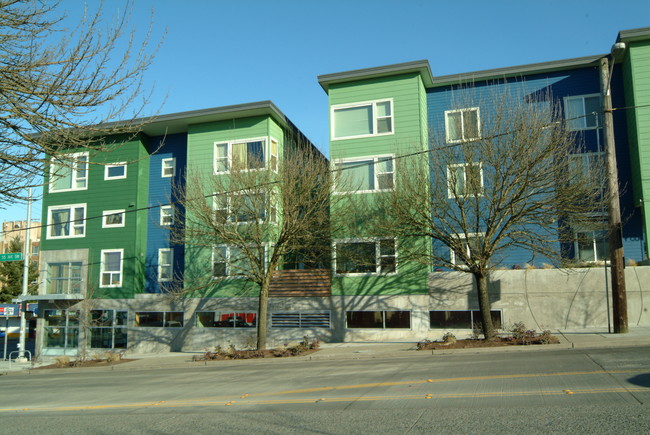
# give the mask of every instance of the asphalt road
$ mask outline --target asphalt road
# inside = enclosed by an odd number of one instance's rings
[[[203,367],[141,371],[62,371],[0,377],[0,433],[287,433],[591,433],[641,434],[650,431],[650,347],[505,353],[468,353],[449,355],[414,353],[402,358],[368,359],[338,361],[270,360],[221,362]]]

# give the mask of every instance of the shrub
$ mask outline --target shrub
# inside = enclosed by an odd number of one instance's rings
[[[442,340],[445,343],[454,343],[457,341],[456,337],[453,333],[449,332],[447,332],[443,335]]]
[[[64,355],[65,356],[60,356],[55,358],[55,362],[58,367],[69,367],[71,364],[70,358],[69,357]]]

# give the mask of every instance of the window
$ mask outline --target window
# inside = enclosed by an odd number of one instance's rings
[[[102,216],[103,217],[102,224],[102,228],[106,228],[125,227],[125,210],[111,210],[109,211],[103,211]]]
[[[243,312],[220,311],[216,312],[196,312],[196,326],[200,328],[251,328],[256,326],[257,313],[253,312]]]
[[[173,276],[173,253],[172,249],[168,248],[158,249],[158,282],[168,282],[172,280]]]
[[[474,140],[480,138],[480,125],[479,108],[467,108],[465,109],[446,111],[445,114],[445,119],[446,139],[448,143],[453,143]]]
[[[352,240],[338,241],[334,243],[335,266],[336,274],[389,274],[397,272],[396,249],[396,243],[395,239],[388,239],[366,240]]]
[[[393,156],[378,156],[378,157],[354,159],[336,162],[334,165],[336,173],[335,186],[335,192],[366,192],[391,190],[394,186],[394,169]]]
[[[391,329],[410,329],[410,311],[346,311],[346,318],[347,328],[368,328]]]
[[[50,179],[49,192],[60,192],[78,190],[83,190],[87,189],[88,173],[88,153],[77,153],[66,156],[66,160],[69,159],[66,163],[58,162],[53,158],[50,165]]]
[[[323,311],[321,312],[277,312],[271,314],[271,327],[276,328],[331,328],[331,315],[329,311]]]
[[[242,224],[258,222],[261,223],[266,221],[268,215],[268,222],[276,222],[277,218],[277,207],[275,201],[268,203],[266,194],[262,193],[251,193],[219,194],[213,194],[213,208],[217,222]]]
[[[161,176],[162,178],[166,178],[173,177],[175,174],[175,158],[164,158],[166,159],[162,159],[162,169]]]
[[[105,167],[104,180],[112,180],[123,179],[127,178],[127,169],[126,162],[117,163],[106,165]]]
[[[173,210],[172,206],[163,206],[161,207],[160,208],[160,225],[163,226],[169,226],[173,225],[174,219]]]
[[[216,279],[221,278],[243,276],[251,271],[250,259],[244,254],[240,248],[231,246],[214,246],[212,252],[212,277]]]
[[[79,336],[79,311],[67,310],[44,310],[44,334],[43,347],[48,348],[55,348],[67,350],[76,350],[78,346]]]
[[[122,287],[123,249],[116,249],[114,250],[102,250],[101,253],[100,280],[100,287]]]
[[[575,246],[576,258],[581,261],[587,262],[608,261],[610,257],[609,248],[609,239],[607,230],[591,230],[587,231],[575,231]]]
[[[127,348],[127,340],[128,332],[127,325],[128,311],[103,310],[90,310],[90,323],[89,327],[90,339],[90,347],[95,348],[114,349],[112,348],[123,349]]]
[[[601,102],[599,94],[589,94],[591,95],[573,96],[564,98],[565,114],[565,118],[567,122],[567,126],[569,130],[576,130],[595,129],[600,127],[600,120]]]
[[[448,197],[452,198],[473,197],[482,195],[484,187],[482,163],[461,163],[447,166],[448,188]]]
[[[32,256],[38,256],[39,254],[40,249],[40,245],[38,245],[32,244],[31,255]]]
[[[598,186],[603,184],[602,177],[604,176],[606,168],[606,156],[604,152],[587,152],[585,153],[580,153],[572,154],[569,161],[570,169],[569,167],[571,180],[575,179],[581,182],[591,181]]]
[[[450,311],[430,311],[429,313],[431,329],[473,329],[476,327],[480,328],[482,317],[480,311],[476,310],[454,310]],[[502,328],[501,310],[492,310],[490,313],[493,324],[498,330]]]
[[[82,262],[61,262],[59,263],[48,263],[47,267],[46,288],[46,294],[82,294],[82,277],[81,273],[82,269]]]
[[[184,324],[183,319],[183,312],[135,312],[135,327],[183,327]]]
[[[251,139],[215,143],[214,147],[214,173],[220,173],[227,172],[231,169],[239,170],[258,169],[263,169],[265,166],[266,146],[267,140],[263,138]],[[277,167],[277,142],[275,142],[275,164]],[[273,142],[272,144],[272,155],[273,153]]]
[[[277,171],[278,167],[278,141],[274,139],[271,139],[270,144],[270,159],[269,166],[271,170],[276,171]]]
[[[481,233],[477,234],[469,234],[467,238],[463,235],[458,235],[459,240],[460,248],[467,258],[471,258],[472,250],[479,250],[484,240],[484,235]],[[459,257],[454,249],[450,249],[450,260],[451,264],[458,265],[464,265],[465,263],[463,259]]]
[[[332,126],[331,135],[334,140],[370,136],[391,134],[394,132],[393,119],[393,103],[392,99],[387,99],[353,104],[332,106],[331,111]]]
[[[86,204],[76,204],[72,205],[68,205],[52,206],[48,208],[48,222],[47,239],[66,238],[71,238],[84,237],[86,223],[85,219],[86,209]]]

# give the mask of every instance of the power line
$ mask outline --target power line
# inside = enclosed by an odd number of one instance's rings
[[[433,147],[418,151],[381,158],[387,160],[394,161],[414,156],[427,154],[432,152],[459,147],[481,142],[481,141],[495,139],[513,134],[524,129],[516,129],[505,132],[464,141],[443,146]],[[184,201],[192,201],[214,197],[220,195],[229,195],[241,193],[245,193],[251,189],[279,184],[281,180],[276,180],[239,189],[223,191],[205,195],[196,198],[166,202],[166,203],[131,209],[123,211],[124,214],[156,209],[166,206],[175,205],[182,205]],[[565,118],[561,121],[554,121],[541,126],[541,128],[549,127],[564,122],[576,120],[602,114],[602,110],[577,116],[570,118]],[[327,172],[333,174],[375,164],[374,160],[370,160],[342,168],[332,169]],[[81,219],[71,220],[64,222],[69,224],[83,222],[98,219],[102,219],[105,215],[99,215],[95,216],[87,216]],[[40,225],[30,226],[16,230],[7,231],[7,233],[14,231],[24,231],[34,229],[39,229],[62,224],[47,224],[41,223]],[[650,104],[644,105],[627,106],[616,108],[612,108],[612,111],[650,107]]]

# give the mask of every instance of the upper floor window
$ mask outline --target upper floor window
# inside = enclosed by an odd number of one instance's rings
[[[164,158],[166,159],[162,159],[162,164],[161,177],[166,178],[173,177],[175,174],[175,158]]]
[[[608,231],[606,230],[579,230],[575,232],[575,248],[576,258],[581,261],[587,262],[604,261],[610,260]]]
[[[127,178],[127,167],[126,162],[117,163],[106,165],[105,167],[104,180],[112,180],[123,179]]]
[[[173,274],[173,252],[171,248],[162,248],[158,250],[158,282],[168,282],[172,280]]]
[[[479,108],[466,108],[464,109],[445,111],[446,140],[450,143],[468,141],[478,139],[480,138],[480,123]]]
[[[214,246],[212,252],[212,277],[216,279],[220,278],[244,276],[251,272],[250,258],[243,252],[241,248],[233,246],[220,245],[218,246]]]
[[[374,157],[340,161],[334,164],[336,172],[335,185],[336,192],[361,192],[384,191],[393,189],[394,185],[394,171],[393,156],[380,156]]]
[[[266,148],[267,140],[264,138],[240,140],[225,142],[217,142],[214,146],[214,173],[220,173],[227,172],[232,169],[237,170],[264,169],[266,161]],[[271,150],[272,158],[271,165],[271,169],[277,169],[277,141],[272,141]]]
[[[483,176],[483,169],[481,163],[462,163],[447,166],[448,188],[448,198],[455,198],[479,196],[483,194],[484,183]]]
[[[63,262],[59,263],[47,263],[46,294],[78,294],[82,293],[82,262]]]
[[[66,157],[67,163],[57,163],[54,158],[51,160],[50,169],[50,179],[49,192],[58,192],[78,190],[83,190],[87,189],[88,177],[88,152],[72,154]]]
[[[172,206],[167,205],[169,206],[161,206],[160,209],[160,225],[163,226],[169,226],[173,225],[174,217],[173,210]]]
[[[335,268],[336,274],[388,274],[397,272],[396,247],[396,243],[395,239],[352,239],[348,240],[341,240],[334,243]]]
[[[85,231],[86,219],[85,221],[86,204],[76,204],[72,205],[68,205],[52,206],[48,208],[48,220],[47,239],[85,237]]]
[[[277,220],[277,206],[274,200],[268,201],[266,193],[245,193],[226,194],[215,194],[213,197],[213,208],[217,222],[238,224],[242,223],[247,224],[258,222],[260,223],[265,222],[275,223]]]
[[[373,101],[350,104],[332,106],[331,111],[331,117],[332,121],[331,134],[333,140],[369,136],[391,134],[394,132],[393,111],[393,100],[391,99]]]
[[[484,241],[484,233],[473,233],[466,236],[462,235],[458,235],[459,242],[460,244],[458,252],[453,249],[450,249],[450,263],[459,266],[467,265],[466,261],[462,258],[463,256],[468,259],[472,257],[472,251],[478,250]]]
[[[572,96],[564,98],[565,114],[568,130],[576,130],[595,129],[600,127],[599,115],[601,110],[601,100],[599,94],[589,94],[591,95]]]
[[[121,210],[115,210],[103,211],[102,222],[102,227],[105,228],[125,227],[125,210],[123,209]]]
[[[122,287],[123,254],[123,249],[110,249],[101,251],[100,278],[100,287]]]

